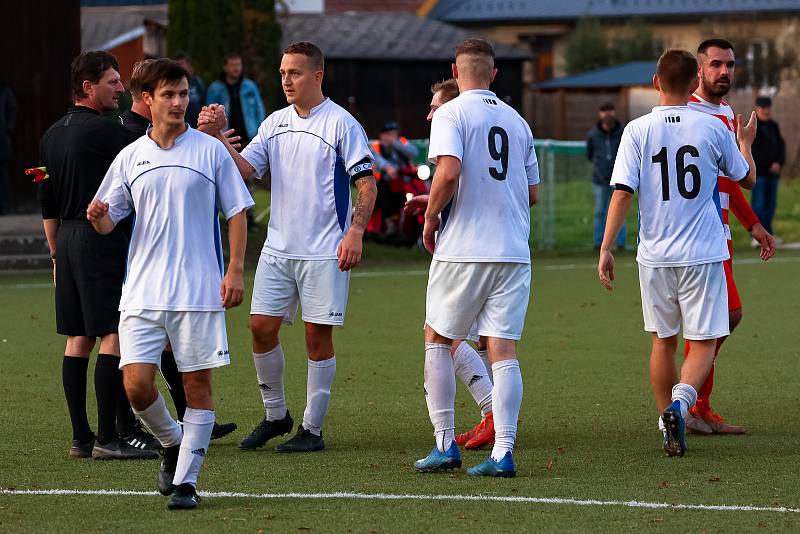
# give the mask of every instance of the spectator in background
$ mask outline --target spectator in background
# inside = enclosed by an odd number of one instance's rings
[[[185,119],[193,129],[197,127],[197,119],[200,111],[206,102],[206,89],[204,81],[199,76],[194,73],[191,63],[191,58],[186,52],[180,52],[175,55],[173,59],[181,65],[189,74],[189,103],[186,110]]]
[[[229,128],[233,128],[242,138],[242,144],[246,145],[256,134],[259,126],[265,118],[265,108],[257,85],[251,80],[244,77],[242,57],[237,52],[226,55],[223,66],[223,72],[218,80],[211,83],[206,94],[206,104],[222,104],[229,119]]]
[[[391,182],[401,177],[400,170],[411,165],[419,150],[405,138],[399,135],[398,122],[388,120],[380,130],[378,140],[372,143],[371,147],[379,173],[377,185],[378,191],[376,206],[384,220],[385,236],[394,236],[398,231],[399,214],[405,201],[404,194],[391,186]]]
[[[752,191],[751,205],[758,218],[768,232],[774,235],[772,224],[773,217],[776,209],[778,184],[781,171],[785,161],[785,145],[777,123],[771,119],[771,110],[772,102],[769,97],[760,97],[756,99],[757,134],[752,146],[752,150],[757,172],[757,182]],[[775,235],[776,242],[781,243],[780,239]]]
[[[617,120],[614,104],[606,103],[599,108],[599,119],[596,125],[587,133],[587,157],[593,164],[592,178],[594,197],[594,249],[598,251],[602,243],[605,227],[606,216],[613,189],[610,185],[610,180],[623,131],[623,125]],[[625,250],[626,232],[626,227],[624,223],[616,239],[616,245],[619,250]]]
[[[224,58],[223,71],[219,79],[211,83],[206,94],[206,104],[223,104],[228,120],[228,127],[234,130],[242,139],[241,146],[246,146],[256,135],[259,127],[266,115],[264,105],[257,85],[251,80],[244,77],[242,56],[237,53],[230,53]],[[247,221],[248,231],[253,231],[256,227],[252,208],[247,211]],[[252,193],[252,178],[245,181]]]
[[[16,116],[16,100],[9,86],[0,81],[0,216],[8,210],[9,206],[8,182],[9,182],[8,164],[12,154],[11,133],[14,127]]]

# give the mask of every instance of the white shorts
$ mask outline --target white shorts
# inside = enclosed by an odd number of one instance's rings
[[[160,366],[162,353],[167,343],[171,343],[178,371],[187,372],[214,368],[230,364],[224,311],[171,311],[149,310],[126,310],[121,312],[119,327],[119,339],[121,355],[120,368],[133,363],[145,363]]]
[[[639,273],[644,323],[644,329],[649,332],[656,332],[659,338],[671,337],[679,332],[682,324],[684,338],[688,340],[702,340],[715,339],[729,335],[728,297],[723,262],[717,262],[685,267],[649,267],[639,264]]]
[[[250,311],[251,315],[264,315],[283,318],[283,322],[290,325],[294,322],[298,305],[302,306],[302,318],[304,322],[342,326],[344,321],[348,297],[350,272],[340,272],[337,259],[325,260],[300,260],[281,258],[262,251],[256,271]]]
[[[466,339],[470,334],[507,339],[520,340],[530,295],[531,264],[513,263],[449,262],[433,260],[430,268],[426,300],[426,324],[439,334],[450,339]],[[471,332],[473,323],[478,327]]]

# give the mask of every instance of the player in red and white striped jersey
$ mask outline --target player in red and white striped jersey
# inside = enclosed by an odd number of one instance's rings
[[[698,48],[698,55],[700,85],[688,104],[691,109],[717,116],[726,125],[735,140],[739,122],[733,110],[722,98],[728,93],[733,82],[735,63],[734,51],[730,43],[720,38],[703,41]],[[733,211],[735,216],[761,246],[761,257],[765,262],[774,254],[775,246],[774,239],[763,227],[745,198],[738,183],[721,175],[718,180],[720,210],[724,225],[731,259],[724,262],[728,294],[730,331],[732,332],[742,319],[742,305],[732,272],[733,251],[729,223],[729,212]],[[709,405],[714,379],[713,365],[706,381],[698,393],[698,398],[686,423],[690,431],[701,434],[742,434],[746,432],[743,427],[726,423]],[[726,338],[717,339],[716,355]]]

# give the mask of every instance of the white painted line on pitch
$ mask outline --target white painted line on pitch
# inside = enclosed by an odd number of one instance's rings
[[[348,492],[318,493],[254,493],[232,492],[198,492],[202,497],[219,498],[271,499],[342,499],[392,501],[404,500],[421,501],[460,501],[501,502],[531,504],[545,504],[575,506],[616,506],[633,508],[656,509],[743,512],[800,513],[800,508],[756,506],[752,505],[715,505],[609,500],[586,500],[567,498],[479,495],[431,495],[409,494],[387,494],[383,493],[371,494]],[[32,490],[0,489],[0,495],[8,495],[80,496],[161,496],[156,491],[104,490],[70,490],[66,489]]]
[[[429,270],[395,270],[391,271],[356,271],[350,275],[355,278],[373,278],[407,276],[423,276],[428,274]],[[597,263],[571,264],[539,265],[534,261],[532,270],[557,271],[592,270],[597,268]],[[34,283],[0,284],[0,288],[15,289],[40,289],[53,288],[52,283]],[[800,262],[800,256],[791,256],[789,257],[779,257],[770,259],[768,263],[779,263]],[[756,264],[765,263],[759,258],[742,258],[734,261],[734,265],[751,264]],[[621,262],[616,265],[617,268],[625,268],[636,267],[636,262]]]

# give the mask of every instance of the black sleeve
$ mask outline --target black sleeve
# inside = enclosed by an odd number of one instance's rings
[[[589,161],[593,161],[593,152],[594,152],[593,148],[591,130],[587,136],[586,147],[586,154]]]
[[[615,190],[623,191],[627,192],[631,194],[634,194],[634,190],[630,187],[624,184],[617,183],[616,185],[615,183]]]
[[[40,204],[43,219],[54,219],[59,218],[58,206],[52,186],[52,179],[48,178],[39,183],[37,196]],[[39,156],[40,166],[47,168],[46,151],[46,145],[48,137],[45,135],[40,144],[39,151]]]
[[[781,134],[777,123],[774,123],[777,142],[777,161],[782,167],[785,163],[785,142]]]

